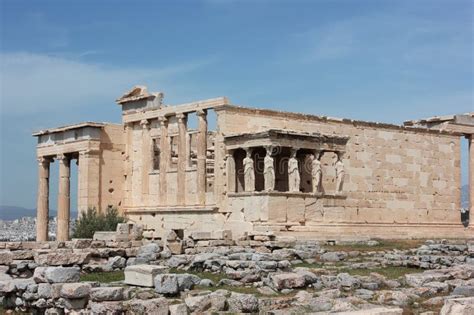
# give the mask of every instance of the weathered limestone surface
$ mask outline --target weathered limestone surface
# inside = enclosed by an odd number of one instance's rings
[[[168,268],[163,266],[143,265],[133,265],[125,268],[125,283],[131,285],[141,286],[148,287],[154,287],[154,280],[157,275],[162,273],[166,273],[168,270]]]

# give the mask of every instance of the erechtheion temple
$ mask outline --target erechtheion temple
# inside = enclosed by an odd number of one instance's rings
[[[58,222],[57,240],[67,240],[70,216],[70,167],[72,159],[78,162],[78,182],[77,205],[79,214],[91,207],[103,211],[110,206],[117,207],[130,221],[139,223],[163,236],[172,229],[185,232],[230,230],[234,239],[249,231],[271,231],[276,234],[319,239],[356,238],[363,236],[386,238],[472,237],[474,228],[463,226],[460,219],[461,195],[461,138],[469,138],[470,204],[472,214],[474,178],[474,113],[405,122],[402,126],[236,106],[224,97],[173,106],[163,105],[163,93],[149,93],[145,87],[135,87],[116,101],[122,110],[122,124],[88,122],[36,132],[39,170],[37,216],[37,241],[46,240],[48,236],[49,190],[49,172],[52,161],[59,163]]]

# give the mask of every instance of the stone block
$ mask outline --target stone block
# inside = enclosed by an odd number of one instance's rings
[[[83,298],[88,296],[91,289],[91,288],[90,284],[84,283],[66,283],[61,287],[60,296],[64,298],[74,299]]]
[[[173,274],[159,274],[154,278],[155,291],[160,294],[169,295],[176,295],[179,291],[178,280],[177,275]]]
[[[474,314],[474,297],[469,297],[467,298],[461,298],[447,299],[444,304],[441,310],[440,315],[469,315]]]
[[[168,301],[164,298],[156,298],[147,300],[133,299],[126,302],[125,306],[128,312],[126,313],[135,314],[149,314],[164,315],[168,315]],[[175,314],[181,314],[180,312]],[[181,304],[176,304],[179,305]],[[171,310],[171,305],[170,308]]]
[[[283,273],[279,274],[274,274],[270,276],[271,282],[274,288],[278,290],[287,289],[300,288],[305,286],[306,280],[305,282],[305,277],[299,274],[295,273]]]
[[[116,232],[111,232],[99,231],[94,233],[93,238],[94,241],[116,241]]]
[[[82,249],[91,247],[92,240],[90,239],[74,239],[72,240],[73,246],[73,248],[78,249]]]
[[[13,255],[11,251],[7,250],[3,250],[1,251],[0,252],[0,265],[9,265],[12,263],[13,259]]]
[[[175,255],[179,255],[183,253],[183,245],[181,241],[169,241],[167,244],[167,246],[170,252]]]
[[[180,303],[182,304],[175,304],[169,305],[169,314],[172,315],[185,315],[189,314],[187,305],[184,303]]]
[[[125,269],[125,279],[124,283],[131,285],[141,286],[148,287],[154,287],[154,280],[157,275],[168,272],[168,268],[163,266],[145,265],[134,265],[132,266],[127,266]]]
[[[212,234],[212,232],[205,232],[202,231],[198,232],[192,232],[190,235],[190,236],[192,239],[197,241],[202,240],[208,240],[213,239]]]
[[[47,267],[44,272],[44,276],[48,283],[66,283],[79,282],[80,278],[80,269],[77,267]]]
[[[123,299],[124,297],[124,288],[122,287],[99,287],[95,288],[90,289],[90,298],[91,300],[96,302],[111,301],[119,301]]]
[[[90,302],[89,304],[90,310],[92,314],[123,314],[124,309],[123,302],[121,301],[105,301],[103,302]]]

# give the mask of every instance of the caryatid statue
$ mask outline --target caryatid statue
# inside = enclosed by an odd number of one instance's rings
[[[313,193],[316,193],[321,191],[322,178],[322,171],[320,157],[321,159],[321,153],[317,152],[316,151],[315,155],[311,155],[312,157],[312,171],[311,169],[312,177],[312,189]]]
[[[246,149],[246,156],[243,160],[244,172],[244,187],[245,191],[255,191],[255,180],[254,163],[253,159],[251,157],[252,152],[250,149]]]
[[[336,175],[336,193],[338,193],[342,192],[344,182],[344,178],[345,172],[344,165],[342,161],[343,153],[339,152],[337,152],[337,160],[335,165]]]
[[[300,178],[298,161],[296,158],[297,149],[292,149],[291,154],[291,156],[288,162],[288,169],[289,187],[289,191],[292,192],[299,192],[300,190]]]
[[[264,183],[265,189],[266,191],[270,191],[274,190],[275,184],[274,158],[271,155],[272,151],[272,147],[267,147],[266,150],[266,155],[264,159]]]

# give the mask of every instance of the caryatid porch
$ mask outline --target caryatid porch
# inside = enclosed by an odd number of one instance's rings
[[[263,132],[231,135],[225,137],[228,186],[228,193],[251,192],[261,191],[274,192],[310,193],[317,195],[322,195],[326,193],[323,186],[323,173],[321,163],[323,155],[331,152],[335,154],[337,158],[334,164],[336,175],[336,188],[334,193],[343,193],[344,169],[343,158],[348,137],[332,135],[324,135],[317,133],[305,133],[274,129]]]

